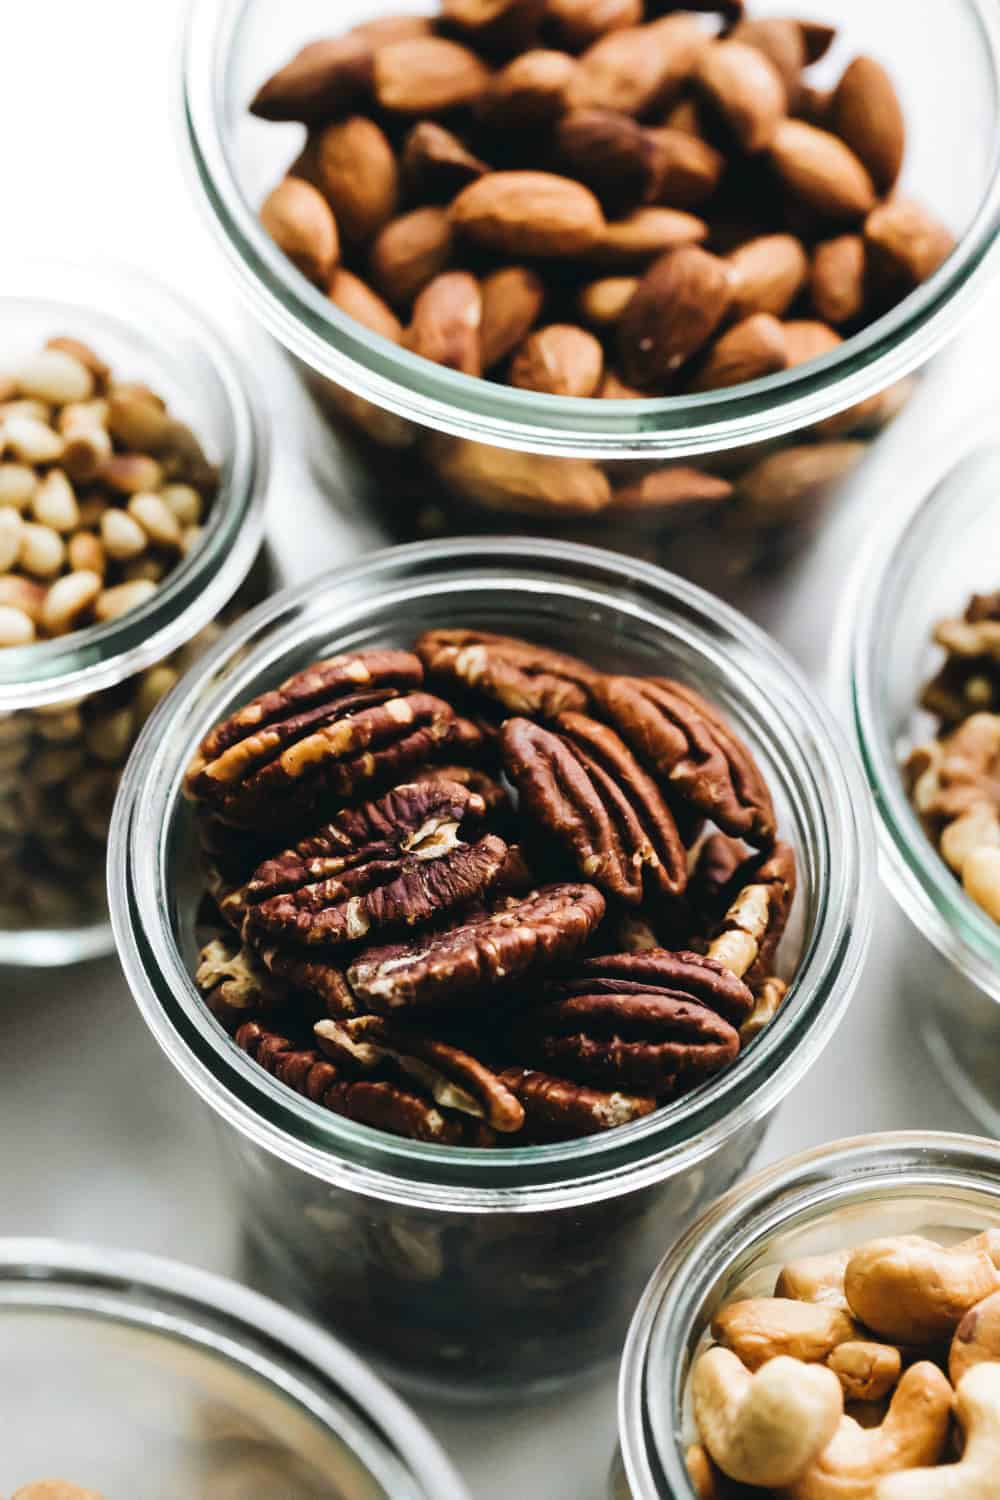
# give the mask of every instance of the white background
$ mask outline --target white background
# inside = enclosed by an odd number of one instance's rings
[[[0,265],[10,255],[112,256],[142,263],[210,309],[244,346],[266,388],[279,441],[269,530],[289,580],[349,558],[358,547],[316,485],[326,468],[322,436],[280,359],[250,328],[231,295],[223,265],[188,198],[172,93],[176,0],[0,0]],[[205,1120],[146,1034],[112,960],[66,975],[0,974],[0,1233],[61,1235],[146,1249],[228,1271],[236,1236]],[[912,406],[868,462],[820,543],[775,592],[746,602],[821,683],[837,604],[849,569],[888,515],[913,501],[971,442],[993,430],[1000,304],[994,296],[949,355],[939,360]],[[916,1040],[910,1016],[924,976],[924,949],[883,896],[877,909],[875,948],[850,1016],[820,1065],[778,1114],[763,1159],[838,1136],[897,1127],[973,1128],[974,1123],[936,1077]],[[586,1391],[488,1413],[423,1410],[466,1476],[475,1499],[601,1500],[613,1444],[615,1391],[610,1378]]]

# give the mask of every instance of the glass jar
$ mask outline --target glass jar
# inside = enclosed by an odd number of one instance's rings
[[[988,446],[967,458],[929,495],[880,536],[878,545],[861,566],[844,604],[836,670],[876,806],[882,877],[916,930],[924,979],[914,997],[917,1020],[930,1051],[963,1103],[996,1135],[1000,1128],[1000,926],[967,896],[925,831],[907,795],[902,764],[909,750],[934,735],[935,722],[920,706],[921,691],[941,665],[942,654],[931,638],[939,620],[962,616],[971,595],[1000,587],[1000,449]]]
[[[716,1311],[735,1296],[770,1296],[780,1267],[792,1258],[822,1254],[882,1237],[919,1233],[948,1244],[1000,1225],[1000,1145],[993,1141],[948,1133],[907,1132],[865,1137],[827,1145],[779,1162],[725,1197],[660,1262],[636,1312],[624,1351],[619,1384],[620,1452],[613,1467],[609,1492],[613,1500],[698,1500],[683,1459],[695,1432],[686,1399],[691,1364]]]
[[[34,261],[4,267],[0,296],[5,362],[35,353],[50,336],[72,335],[91,345],[121,380],[145,382],[166,400],[173,414],[188,423],[219,470],[219,481],[198,546],[168,575],[150,600],[116,619],[28,646],[0,650],[0,964],[62,964],[111,950],[105,875],[107,831],[122,766],[139,731],[158,699],[218,631],[217,619],[235,614],[234,594],[263,596],[260,580],[250,573],[261,547],[270,443],[265,419],[235,355],[206,318],[141,273],[112,264],[99,267]]]
[[[590,549],[497,538],[485,551],[475,539],[394,549],[273,600],[238,625],[196,666],[146,729],[126,774],[113,823],[110,866],[115,934],[128,981],[160,1046],[219,1119],[228,1173],[240,1191],[245,1231],[256,1275],[349,1338],[398,1378],[453,1395],[494,1397],[579,1376],[616,1356],[634,1301],[662,1245],[743,1172],[763,1137],[767,1118],[828,1042],[856,985],[869,934],[872,865],[869,820],[863,786],[820,705],[785,656],[746,620],[693,586],[651,567]],[[460,624],[520,634],[617,669],[675,673],[698,684],[753,746],[774,791],[780,825],[798,853],[801,887],[788,944],[793,987],[776,1021],[729,1071],[651,1117],[597,1138],[543,1147],[479,1151],[403,1141],[337,1117],[284,1088],[243,1054],[205,1009],[191,978],[197,948],[194,923],[201,883],[190,806],[179,794],[185,767],[203,733],[233,706],[330,652],[409,643],[423,628]]]
[[[890,59],[910,124],[903,188],[943,219],[958,237],[958,249],[938,273],[893,310],[820,360],[782,374],[711,394],[633,401],[556,398],[464,376],[419,358],[341,314],[278,250],[258,223],[258,207],[298,154],[304,127],[256,120],[246,106],[263,80],[307,42],[399,9],[426,11],[431,5],[384,0],[342,0],[333,13],[325,0],[276,8],[269,0],[192,0],[183,55],[186,144],[200,192],[248,307],[290,353],[333,421],[352,480],[346,487],[397,541],[504,529],[606,545],[663,564],[723,593],[749,570],[776,563],[801,541],[877,433],[904,404],[915,372],[949,339],[992,275],[1000,210],[997,143],[1000,132],[1000,21],[990,0],[958,0],[933,12],[933,46],[907,0],[841,0],[822,14],[842,27],[842,39],[816,71],[819,85],[830,86],[851,56],[861,51]],[[635,487],[647,474],[678,467],[704,471],[699,480],[672,481],[658,504],[637,498]],[[784,0],[758,0],[753,11],[785,13]]]
[[[56,1476],[113,1497],[141,1496],[144,1500],[313,1500],[467,1500],[467,1493],[442,1451],[412,1413],[343,1346],[247,1288],[199,1270],[145,1255],[38,1240],[0,1239],[0,1377],[4,1438],[0,1456],[0,1487],[6,1495],[26,1483]]]

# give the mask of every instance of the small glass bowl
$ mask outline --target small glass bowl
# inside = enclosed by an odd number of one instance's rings
[[[173,1262],[128,1252],[41,1240],[0,1239],[0,1390],[3,1394],[4,1439],[0,1452],[0,1491],[46,1478],[61,1478],[107,1495],[145,1500],[394,1500],[468,1500],[467,1492],[437,1444],[412,1413],[344,1347],[272,1302],[231,1281]]]
[[[239,1190],[254,1274],[320,1319],[331,1323],[399,1379],[452,1396],[488,1399],[571,1380],[616,1357],[634,1302],[663,1244],[743,1172],[762,1139],[768,1116],[828,1042],[857,983],[871,923],[872,842],[864,787],[821,707],[789,660],[746,620],[688,583],[608,553],[553,543],[495,538],[486,550],[472,540],[398,548],[279,596],[237,626],[196,666],[146,729],[127,772],[115,812],[109,865],[114,929],[126,976],[149,1026],[173,1063],[219,1118],[229,1177]],[[334,1116],[283,1087],[245,1056],[207,1011],[191,980],[197,947],[194,924],[201,884],[190,805],[180,796],[184,769],[204,732],[232,708],[314,660],[341,650],[408,644],[424,628],[462,624],[522,635],[618,670],[669,672],[699,684],[753,746],[774,792],[780,825],[799,855],[800,891],[784,958],[795,979],[778,1019],[726,1073],[649,1118],[600,1136],[555,1146],[479,1151],[406,1142]]]
[[[914,1008],[929,1049],[964,1105],[996,1135],[1000,1128],[1000,926],[969,898],[930,840],[908,798],[901,769],[908,750],[933,735],[935,723],[920,707],[921,691],[940,665],[942,654],[932,641],[934,627],[941,619],[961,616],[971,595],[1000,587],[1000,448],[988,446],[967,458],[922,502],[881,535],[873,554],[863,563],[845,601],[837,649],[836,674],[849,707],[854,735],[876,806],[882,877],[918,934],[925,962]]]
[[[935,9],[933,23],[915,20],[911,0],[845,0],[818,8],[841,27],[841,39],[816,71],[819,86],[831,87],[851,56],[861,52],[890,59],[908,118],[908,149],[902,187],[945,221],[959,240],[955,253],[929,281],[835,352],[796,370],[710,394],[633,401],[556,398],[464,376],[419,358],[340,313],[279,251],[257,221],[259,205],[299,153],[304,127],[266,123],[249,115],[248,104],[261,83],[307,42],[401,9],[426,12],[432,3],[373,0],[304,0],[280,8],[266,0],[190,0],[182,66],[184,154],[241,293],[252,312],[290,353],[339,434],[345,457],[360,455],[349,491],[395,540],[511,529],[611,547],[659,563],[724,593],[748,571],[775,565],[806,537],[875,437],[906,401],[910,376],[948,341],[993,275],[1000,207],[1000,21],[991,0],[963,0]],[[684,503],[656,505],[612,502],[611,492],[676,465],[697,467],[722,484],[685,491]],[[785,0],[755,0],[754,14],[786,13]],[[447,433],[479,446],[460,457],[439,436]],[[516,480],[507,474],[511,452],[539,455],[537,465],[518,462]]]
[[[949,1133],[904,1132],[845,1140],[789,1158],[753,1177],[711,1209],[661,1261],[644,1294],[629,1331],[619,1381],[619,1453],[612,1469],[609,1493],[613,1500],[698,1500],[684,1462],[695,1432],[686,1397],[692,1361],[717,1309],[737,1296],[771,1296],[780,1266],[792,1258],[826,1253],[881,1237],[918,1233],[949,1243],[1000,1225],[1000,1145],[993,1141]]]
[[[261,407],[234,353],[205,316],[138,271],[111,263],[94,266],[34,260],[0,265],[0,312],[6,362],[33,353],[52,335],[72,335],[92,345],[119,379],[148,383],[191,428],[219,468],[219,482],[198,547],[168,575],[149,602],[115,619],[29,646],[0,650],[0,964],[55,965],[95,956],[113,948],[107,910],[105,879],[107,828],[122,766],[158,691],[206,645],[221,614],[231,619],[235,599],[261,550],[269,460],[269,431]]]

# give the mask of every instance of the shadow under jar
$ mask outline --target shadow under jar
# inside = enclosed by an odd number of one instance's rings
[[[36,262],[5,266],[0,302],[6,365],[38,351],[48,337],[71,336],[88,344],[120,380],[145,382],[194,433],[219,473],[198,544],[166,576],[149,599],[115,618],[23,647],[0,649],[0,964],[52,965],[86,959],[111,950],[105,872],[108,825],[122,767],[143,724],[157,701],[219,630],[218,619],[232,619],[249,600],[264,597],[263,512],[269,465],[269,442],[265,422],[232,352],[204,319],[160,286],[128,268]]]
[[[148,1024],[173,1063],[218,1116],[226,1170],[238,1192],[255,1275],[321,1321],[332,1324],[399,1380],[459,1397],[490,1398],[572,1379],[615,1357],[636,1297],[663,1245],[744,1171],[763,1137],[769,1115],[830,1039],[855,986],[869,934],[870,831],[862,788],[823,712],[787,659],[745,620],[679,579],[597,550],[495,538],[487,555],[474,539],[396,549],[273,601],[237,627],[196,667],[147,729],[125,778],[112,832],[113,922],[127,977]],[[202,884],[192,806],[181,796],[185,769],[204,732],[234,707],[329,653],[407,644],[427,627],[461,626],[499,631],[579,654],[602,669],[670,672],[693,683],[723,710],[754,751],[774,793],[779,823],[799,862],[799,893],[779,967],[795,978],[778,1017],[726,1073],[632,1125],[566,1144],[481,1151],[402,1140],[336,1116],[287,1089],[249,1059],[209,1013],[191,978],[198,953],[197,910]]]
[[[940,621],[961,618],[973,594],[989,594],[1000,585],[1000,448],[984,448],[966,459],[883,540],[876,554],[863,564],[844,604],[836,669],[849,709],[858,749],[876,804],[882,877],[919,936],[921,973],[919,1023],[928,1049],[964,1105],[995,1134],[1000,1126],[1000,925],[967,895],[924,828],[908,794],[903,766],[910,751],[934,737],[936,720],[920,706],[924,690],[943,665],[944,653],[934,642],[934,629]]]
[[[397,541],[502,528],[608,546],[670,567],[720,592],[734,589],[741,574],[776,564],[805,537],[876,434],[907,399],[911,375],[945,343],[990,277],[1000,201],[997,161],[1000,27],[987,0],[962,0],[916,22],[906,0],[877,5],[845,0],[823,14],[841,29],[835,49],[812,70],[818,87],[830,88],[856,53],[885,58],[899,89],[909,129],[901,191],[926,207],[957,239],[955,252],[918,290],[825,356],[788,371],[712,393],[628,400],[556,397],[470,377],[421,358],[347,317],[298,271],[261,228],[257,211],[303,147],[304,126],[255,119],[247,108],[261,83],[305,43],[399,11],[426,15],[432,5],[349,0],[333,15],[322,0],[276,10],[265,0],[193,1],[183,59],[187,146],[200,189],[247,305],[284,346],[331,417],[351,483],[345,486]],[[547,166],[542,136],[522,166]],[[753,14],[783,14],[782,4],[765,0]],[[563,258],[558,275],[573,272]]]
[[[466,1500],[466,1491],[441,1450],[411,1412],[344,1347],[243,1286],[179,1264],[137,1254],[37,1240],[0,1240],[0,1379],[4,1424],[0,1482],[5,1494],[34,1481],[55,1477],[108,1497],[134,1496],[136,1500],[325,1500]]]
[[[692,1364],[716,1314],[732,1298],[772,1296],[777,1275],[786,1262],[855,1247],[873,1240],[915,1234],[950,1245],[1000,1225],[1000,1149],[995,1142],[957,1134],[908,1132],[844,1140],[786,1159],[736,1189],[704,1217],[660,1263],[635,1314],[624,1352],[619,1384],[619,1453],[611,1471],[610,1500],[698,1500],[684,1459],[689,1446],[697,1441],[688,1392]]]

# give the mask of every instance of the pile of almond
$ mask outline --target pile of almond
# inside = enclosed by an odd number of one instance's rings
[[[878,61],[857,56],[830,93],[809,83],[809,70],[832,46],[833,27],[795,19],[750,19],[739,1],[684,6],[659,0],[443,0],[437,17],[390,16],[307,46],[259,89],[251,110],[266,120],[303,122],[308,129],[305,147],[261,208],[263,225],[302,272],[364,327],[456,371],[558,396],[623,398],[716,390],[779,372],[825,353],[903,298],[940,265],[953,247],[952,235],[921,207],[894,194],[904,155],[905,121],[892,81]]]

